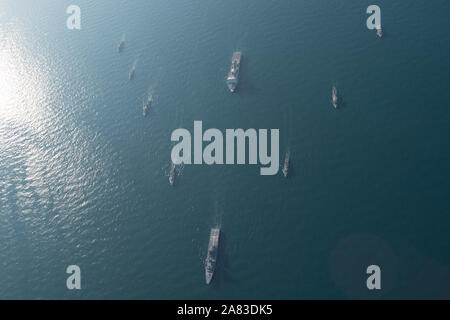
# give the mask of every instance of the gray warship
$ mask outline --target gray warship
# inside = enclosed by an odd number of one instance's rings
[[[152,95],[150,94],[148,97],[146,102],[143,102],[143,115],[146,117],[148,115],[153,99]]]
[[[333,86],[332,91],[332,103],[334,107],[334,108],[338,108],[338,102],[339,98],[338,97],[338,92],[335,86]]]
[[[290,153],[289,150],[286,154],[283,168],[282,170],[284,177],[288,177],[289,172],[290,160]]]
[[[241,58],[241,53],[242,52],[238,51],[233,53],[231,67],[227,77],[227,85],[230,91],[231,92],[235,92],[236,88],[238,84]]]
[[[220,230],[219,228],[212,228],[210,234],[210,238],[208,248],[208,252],[207,257],[205,263],[205,276],[206,284],[210,284],[211,281],[213,277],[217,259],[219,242]]]

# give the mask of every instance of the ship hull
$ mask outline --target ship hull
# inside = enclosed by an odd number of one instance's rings
[[[227,85],[231,93],[234,93],[236,89],[238,82],[239,81],[234,81],[236,82],[232,84],[228,83]]]
[[[381,26],[377,26],[376,28],[377,32],[377,35],[381,38],[383,36],[383,32]]]
[[[175,166],[176,165],[172,164],[171,169],[169,175],[169,182],[171,186],[174,186],[175,184],[176,171]]]
[[[117,52],[121,53],[124,47],[124,43],[122,42],[120,42],[117,46]]]
[[[143,115],[146,116],[147,116],[151,107],[153,99],[152,96],[149,96],[146,103],[143,103]]]
[[[284,176],[285,177],[287,178],[289,173],[290,159],[290,154],[291,153],[287,152],[285,158],[283,169],[282,171]]]
[[[334,107],[335,108],[337,109],[338,108],[338,104],[339,100],[337,89],[334,87],[333,86],[332,93],[332,103]]]
[[[219,243],[220,229],[216,228],[212,228],[210,234],[210,239],[208,247],[208,252],[207,257],[205,263],[205,280],[206,284],[210,284],[212,280],[214,273],[217,259],[218,249]]]
[[[241,52],[234,52],[233,54],[231,67],[227,77],[227,85],[231,93],[235,92],[239,81],[239,77],[241,58]]]

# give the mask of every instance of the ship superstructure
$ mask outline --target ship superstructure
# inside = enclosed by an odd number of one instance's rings
[[[229,89],[231,92],[235,92],[237,86],[239,81],[239,75],[241,59],[241,53],[242,52],[238,51],[233,53],[231,67],[227,77],[227,85]]]

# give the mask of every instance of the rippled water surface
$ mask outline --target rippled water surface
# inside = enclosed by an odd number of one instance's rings
[[[445,0],[421,1],[379,1],[385,35],[381,40],[365,26],[369,1],[288,1],[253,0],[209,1],[193,0],[76,1],[82,13],[81,30],[67,30],[67,1],[0,0],[0,298],[137,298],[141,299],[220,298],[450,298],[450,201],[450,115],[448,99],[450,61],[449,2]],[[183,166],[176,188],[168,185],[172,130],[182,127],[193,130],[193,120],[202,120],[204,128],[280,128],[280,163],[286,150],[291,150],[292,177],[259,176],[259,166]],[[218,225],[223,228],[217,270],[212,286],[204,285],[204,266],[210,228]],[[235,49],[244,53],[239,91],[231,96],[224,81]],[[383,291],[374,293],[365,290],[366,266],[376,263],[382,267]],[[65,268],[74,263],[82,269],[82,291],[67,291]],[[331,86],[339,87],[343,107],[335,111],[330,103]],[[142,117],[142,101],[150,92],[155,98],[148,118]],[[123,36],[126,46],[120,55],[115,47]],[[135,64],[135,78],[129,82],[128,75]]]

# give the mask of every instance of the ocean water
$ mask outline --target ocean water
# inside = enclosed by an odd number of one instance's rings
[[[243,299],[450,298],[450,115],[448,89],[450,82],[450,2],[446,0],[393,1],[379,0],[385,36],[380,39],[366,25],[368,1],[245,0],[211,1],[194,0],[74,1],[0,0],[0,299]],[[172,131],[177,128],[193,129],[193,120],[202,120],[204,128],[280,128],[280,160],[291,150],[292,176],[259,176],[259,165],[183,166],[176,188],[168,185]],[[210,228],[220,225],[222,232],[217,269],[211,286],[204,284],[204,265]],[[224,83],[232,53],[239,48],[244,56],[238,93],[230,95]],[[368,291],[366,268],[373,263],[382,269],[382,291]],[[81,290],[66,289],[66,267],[74,264],[81,267]],[[81,30],[68,30],[66,8],[73,3],[81,8]],[[142,101],[150,91],[156,99],[149,118],[142,117]],[[339,88],[343,107],[334,111],[329,100],[333,84]],[[126,46],[120,55],[115,47],[123,36]],[[136,64],[135,79],[128,81],[128,72]]]

